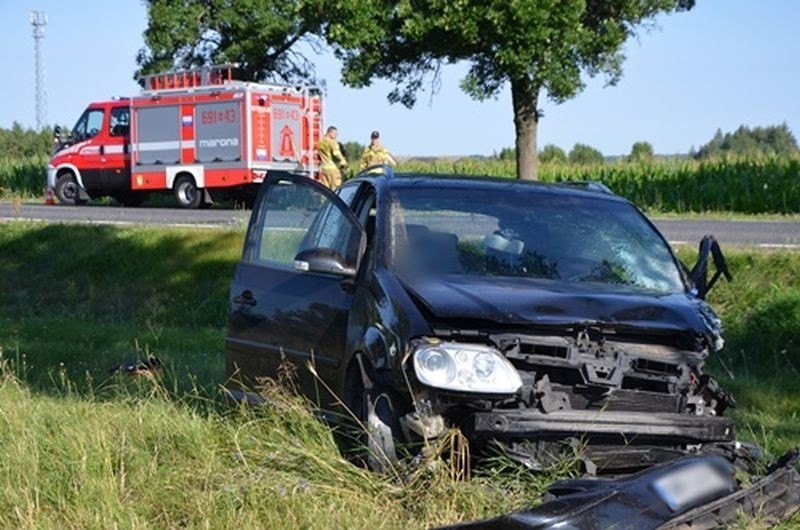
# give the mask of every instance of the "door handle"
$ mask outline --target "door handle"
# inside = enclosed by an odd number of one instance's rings
[[[244,306],[249,306],[251,307],[256,305],[257,303],[256,299],[253,296],[252,291],[246,290],[233,299],[233,303]]]

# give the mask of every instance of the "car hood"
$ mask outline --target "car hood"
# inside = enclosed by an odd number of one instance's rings
[[[520,278],[452,276],[402,278],[403,283],[412,295],[438,320],[463,319],[489,320],[499,324],[514,325],[522,324],[547,326],[584,325],[604,325],[612,327],[645,328],[652,331],[679,332],[718,336],[720,322],[705,303],[686,294],[655,294],[622,286],[594,284],[568,284],[561,282]]]

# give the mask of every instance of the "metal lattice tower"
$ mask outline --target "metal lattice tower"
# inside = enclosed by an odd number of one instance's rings
[[[31,11],[29,17],[29,21],[33,28],[33,34],[35,46],[35,94],[36,116],[36,126],[38,130],[41,130],[46,120],[46,88],[44,64],[43,43],[45,32],[44,28],[47,23],[47,17],[45,11]]]

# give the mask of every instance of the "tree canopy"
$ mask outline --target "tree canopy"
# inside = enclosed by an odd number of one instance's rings
[[[568,160],[571,164],[586,165],[600,164],[604,163],[604,156],[600,151],[588,145],[580,143],[576,143],[570,151],[568,156]]]
[[[313,63],[296,49],[299,42],[318,43],[324,19],[323,0],[145,0],[148,13],[148,25],[144,33],[145,47],[140,50],[137,57],[138,70],[135,76],[168,70],[177,67],[187,68],[237,62],[245,79],[251,80],[274,79],[292,83],[312,80],[315,74]]]
[[[631,152],[627,158],[628,162],[648,162],[654,159],[654,150],[651,143],[644,141],[639,141],[632,144]]]
[[[567,156],[563,149],[553,144],[548,144],[543,148],[539,154],[539,161],[544,164],[553,163],[567,163]]]
[[[700,159],[711,158],[726,155],[740,155],[744,156],[761,155],[784,155],[795,154],[799,151],[796,139],[786,123],[778,125],[750,128],[742,125],[732,133],[723,133],[719,128],[712,139],[693,154],[695,158]]]
[[[28,128],[23,128],[19,122],[13,122],[11,129],[0,128],[0,159],[7,158],[21,158],[35,156],[44,156],[49,154],[53,147],[53,128],[47,127],[39,131]]]
[[[394,2],[375,0],[333,0],[335,6],[326,34],[343,62],[343,81],[354,87],[368,86],[375,78],[388,79],[397,85],[389,94],[389,100],[410,106],[415,103],[419,91],[436,86],[442,65],[466,60],[471,68],[460,85],[466,93],[479,100],[497,96],[503,87],[510,83],[516,135],[517,170],[519,178],[537,178],[536,139],[537,125],[542,114],[538,107],[542,92],[557,103],[572,98],[584,88],[583,75],[604,74],[609,84],[613,84],[621,77],[623,60],[622,45],[642,25],[660,13],[690,9],[695,0],[401,0]]]
[[[510,85],[516,135],[517,175],[522,178],[537,179],[537,126],[542,114],[539,105],[542,94],[556,102],[568,100],[584,89],[584,76],[604,75],[609,84],[615,84],[622,74],[623,44],[643,26],[647,26],[658,15],[692,8],[695,0],[393,0],[144,0],[148,8],[148,27],[144,33],[145,47],[138,53],[139,75],[176,67],[192,67],[231,62],[238,63],[247,79],[271,78],[296,83],[314,78],[314,66],[295,46],[302,41],[313,46],[326,40],[343,63],[342,80],[351,87],[366,87],[379,78],[395,83],[388,100],[412,107],[420,91],[436,89],[442,65],[464,61],[471,66],[460,87],[478,101],[498,96],[503,88]]]

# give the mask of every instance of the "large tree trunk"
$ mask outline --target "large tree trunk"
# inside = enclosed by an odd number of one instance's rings
[[[516,136],[516,156],[517,178],[525,180],[538,180],[537,128],[538,122],[538,114],[536,108],[538,100],[538,90],[528,77],[511,81],[512,100],[514,113],[514,120]]]

